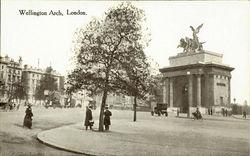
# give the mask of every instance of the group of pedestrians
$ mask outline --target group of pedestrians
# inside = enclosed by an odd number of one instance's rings
[[[93,107],[91,105],[86,107],[86,112],[84,126],[85,124],[85,128],[87,131],[89,126],[90,130],[92,130],[92,127],[94,124],[92,113],[92,111]],[[110,124],[111,126],[110,116],[112,116],[112,113],[109,111],[108,106],[105,106],[104,117],[104,122],[105,130],[108,131],[109,129]]]
[[[5,104],[3,108],[6,112],[8,111],[12,111],[17,110],[18,112],[20,105],[18,102],[17,104],[12,102],[9,102]]]
[[[225,118],[226,115],[226,118],[229,114],[228,110],[225,108],[226,109],[222,108],[222,114]]]
[[[91,106],[87,106],[86,109],[85,122],[84,124],[87,131],[88,129],[89,127],[91,131],[94,124],[92,113],[93,106],[89,105]],[[31,105],[29,104],[25,112],[25,115],[23,123],[23,127],[26,127],[30,129],[32,128],[32,119],[33,115]],[[110,124],[111,126],[110,116],[112,116],[112,114],[110,110],[109,112],[108,106],[105,106],[104,117],[104,122],[105,130],[108,131],[109,129]]]

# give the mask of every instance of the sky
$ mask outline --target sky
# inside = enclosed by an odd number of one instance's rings
[[[242,103],[246,100],[250,104],[250,65],[249,61],[250,57],[250,2],[243,2],[235,1],[231,2],[219,1],[221,2],[209,1],[202,2],[196,1],[175,1],[147,1],[135,2],[134,0],[133,4],[144,10],[147,18],[146,24],[151,34],[151,41],[149,45],[145,50],[146,54],[153,58],[159,65],[160,68],[168,66],[169,62],[168,58],[182,52],[182,49],[176,49],[180,39],[186,36],[192,38],[192,32],[189,26],[196,27],[202,23],[204,24],[198,35],[200,42],[206,42],[203,46],[205,50],[223,54],[223,63],[236,69],[232,72],[231,87],[231,101],[234,97],[237,103]],[[22,55],[23,63],[34,67],[38,67],[38,58],[40,62],[39,68],[45,68],[51,64],[53,68],[63,75],[66,75],[68,71],[72,69],[72,62],[69,58],[73,56],[71,49],[72,45],[73,34],[78,27],[83,27],[94,16],[100,18],[104,18],[104,12],[110,7],[120,2],[94,1],[54,1],[50,2],[46,1],[2,1],[1,8],[1,56],[7,55],[16,60]],[[24,10],[43,11],[50,12],[50,10],[56,11],[60,10],[65,16],[36,16],[20,15],[19,10]],[[66,15],[66,9],[76,11],[81,10],[88,15]]]

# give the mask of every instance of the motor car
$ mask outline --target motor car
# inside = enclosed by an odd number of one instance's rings
[[[159,115],[157,116],[165,115],[167,118],[168,114],[167,109],[168,104],[166,103],[158,103],[157,102],[156,107],[155,106],[153,111],[151,111],[151,115],[153,116],[155,114]]]

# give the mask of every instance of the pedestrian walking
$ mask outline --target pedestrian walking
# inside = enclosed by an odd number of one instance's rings
[[[86,128],[87,131],[89,126],[91,131],[92,129],[92,127],[94,123],[92,120],[93,119],[92,114],[92,109],[91,111],[92,107],[93,106],[87,106],[86,109],[85,124],[84,124]]]
[[[20,104],[21,103],[18,103],[16,109],[17,110],[19,110]]]
[[[106,106],[105,109],[104,116],[104,120],[105,130],[108,131],[109,129],[110,124],[111,126],[110,116],[112,116],[112,113],[108,110],[108,106]]]
[[[28,128],[31,129],[32,125],[32,119],[33,115],[31,107],[31,105],[28,105],[28,107],[25,112],[26,114],[24,118],[23,126]]]
[[[244,111],[243,114],[243,118],[247,119],[246,118],[246,111]]]
[[[225,116],[225,111],[223,107],[222,110],[222,115]]]

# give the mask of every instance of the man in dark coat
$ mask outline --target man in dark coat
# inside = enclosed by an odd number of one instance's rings
[[[32,124],[32,119],[33,113],[32,112],[31,105],[28,105],[28,107],[25,112],[26,114],[24,118],[23,126],[26,127],[30,128],[31,130]]]
[[[85,124],[84,124],[86,128],[87,131],[88,129],[88,125],[92,131],[93,122],[91,120],[93,119],[92,115],[92,111],[91,110],[92,106],[88,106],[90,107],[86,107],[86,113],[85,120]]]
[[[246,118],[246,111],[244,111],[243,114],[243,118],[247,119]]]
[[[112,113],[108,110],[108,106],[106,106],[105,109],[104,116],[104,120],[105,130],[108,131],[109,129],[109,125],[111,125],[110,118],[111,115],[112,117]]]

